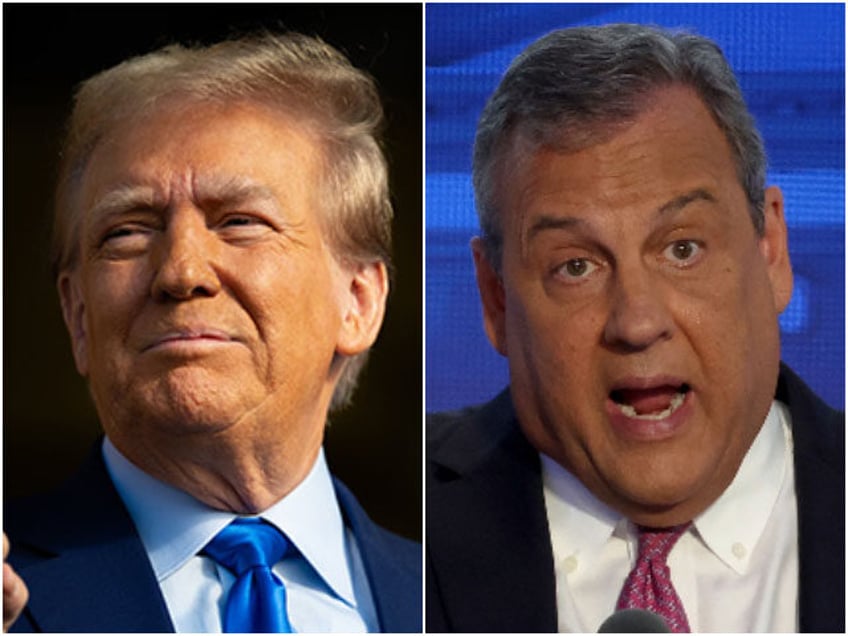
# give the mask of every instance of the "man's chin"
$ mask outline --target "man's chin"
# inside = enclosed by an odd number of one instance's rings
[[[710,478],[714,471],[695,471],[691,469],[684,474],[672,472],[651,474],[643,469],[638,472],[634,471],[624,478],[622,482],[612,485],[613,491],[609,502],[612,507],[618,510],[634,523],[655,527],[671,526],[690,521],[706,509],[715,498],[714,491],[721,492],[722,488],[716,485]],[[633,475],[646,475],[641,479],[634,479]]]
[[[239,418],[218,411],[212,412],[206,410],[190,409],[159,409],[153,408],[147,412],[143,422],[135,426],[138,434],[142,436],[144,429],[150,434],[160,438],[167,437],[177,438],[204,435],[210,436],[223,434],[234,427]]]
[[[125,427],[142,435],[145,430],[160,437],[164,435],[176,437],[201,434],[208,435],[223,433],[242,421],[250,410],[243,397],[225,389],[206,386],[202,391],[192,391],[183,385],[177,392],[161,386],[157,390],[133,397],[129,394],[124,401],[126,408],[122,409],[120,419],[126,422]]]

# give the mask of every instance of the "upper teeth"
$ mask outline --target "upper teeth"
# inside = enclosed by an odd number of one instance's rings
[[[618,406],[621,410],[623,414],[631,418],[647,420],[661,420],[667,418],[683,404],[685,397],[684,392],[678,391],[671,399],[668,407],[661,412],[640,414],[631,405],[618,403]]]

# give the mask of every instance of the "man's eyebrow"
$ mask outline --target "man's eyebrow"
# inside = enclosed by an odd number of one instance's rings
[[[92,218],[98,218],[125,211],[142,208],[154,208],[158,203],[155,191],[152,187],[146,185],[130,184],[121,184],[108,191],[97,199],[90,209],[89,214]]]
[[[212,176],[199,178],[192,186],[200,202],[223,204],[236,204],[253,200],[271,200],[276,202],[276,196],[270,187],[241,177],[220,177]],[[88,212],[92,218],[102,218],[109,215],[137,209],[153,209],[166,207],[167,203],[153,186],[143,184],[123,183],[112,188],[98,198]]]
[[[529,241],[534,238],[537,234],[547,230],[556,229],[568,229],[585,224],[584,220],[580,218],[571,216],[552,216],[543,214],[534,220],[533,224],[528,228],[526,238]]]

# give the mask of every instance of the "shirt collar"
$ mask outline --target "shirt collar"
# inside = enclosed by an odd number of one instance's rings
[[[133,520],[150,559],[155,574],[160,582],[173,573],[199,552],[216,534],[238,515],[211,508],[184,492],[152,477],[126,459],[106,437],[103,446],[103,455],[109,473]],[[307,477],[285,497],[259,515],[283,531],[333,592],[349,605],[356,606],[345,544],[345,529],[322,448]]]
[[[791,458],[791,435],[786,407],[775,401],[731,484],[717,500],[693,522],[704,544],[731,568],[744,574],[754,548],[765,528],[769,517],[777,501]],[[540,453],[547,511],[555,560],[578,554],[597,554],[608,540],[614,537],[626,539],[633,529],[627,520],[595,497],[575,476],[549,457]]]
[[[540,453],[547,513],[554,555],[556,562],[573,555],[586,555],[598,553],[611,536],[621,534],[626,524],[621,515],[596,498],[574,475],[548,456]]]

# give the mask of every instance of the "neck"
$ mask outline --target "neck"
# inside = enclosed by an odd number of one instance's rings
[[[267,509],[284,497],[306,478],[317,458],[323,438],[322,432],[310,439],[256,440],[222,434],[199,434],[161,440],[148,440],[128,439],[112,430],[108,432],[111,441],[128,460],[153,477],[183,491],[212,508],[242,514],[257,514]]]

